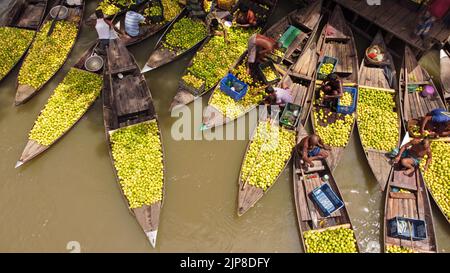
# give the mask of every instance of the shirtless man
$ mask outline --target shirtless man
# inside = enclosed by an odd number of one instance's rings
[[[432,159],[432,155],[430,147],[430,141],[427,139],[419,139],[415,138],[408,143],[402,146],[398,154],[393,161],[395,164],[400,163],[400,166],[407,169],[404,172],[404,174],[410,176],[414,173],[415,169],[419,167],[421,159],[427,154],[427,159],[426,163],[424,167],[424,171],[426,171]]]
[[[249,38],[248,45],[248,59],[247,63],[248,67],[247,73],[252,73],[258,63],[263,63],[267,55],[280,47],[280,44],[272,38],[259,34],[254,34]]]
[[[303,160],[308,167],[314,167],[313,161],[316,160],[328,158],[329,154],[326,150],[331,151],[331,146],[324,144],[320,137],[316,134],[312,134],[312,135],[304,137],[294,148],[294,152],[297,159],[296,162],[296,166],[300,168],[301,164],[300,161]]]
[[[323,100],[324,104],[333,104],[337,105],[337,100],[342,97],[344,93],[343,92],[342,82],[339,78],[339,77],[336,73],[332,73],[327,76],[327,77],[323,82],[321,86],[321,90],[324,92],[324,96]]]

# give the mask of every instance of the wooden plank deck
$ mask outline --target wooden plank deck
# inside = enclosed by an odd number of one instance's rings
[[[435,22],[429,33],[430,38],[433,42],[429,45],[424,45],[421,39],[410,37],[409,33],[415,29],[420,12],[419,10],[415,10],[404,6],[400,1],[381,1],[381,5],[368,5],[366,1],[342,0],[332,0],[362,18],[383,29],[387,32],[415,48],[420,51],[428,50],[433,44],[439,43],[444,44],[450,35],[450,28],[448,28],[440,21]]]

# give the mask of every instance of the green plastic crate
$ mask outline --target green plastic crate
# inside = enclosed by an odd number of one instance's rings
[[[279,40],[277,41],[281,43],[283,48],[288,48],[290,45],[302,31],[291,25],[290,25],[284,33],[279,39]]]

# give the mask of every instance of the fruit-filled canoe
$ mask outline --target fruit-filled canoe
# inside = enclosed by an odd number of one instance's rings
[[[330,19],[323,29],[319,39],[318,45],[321,59],[326,59],[323,57],[329,57],[337,59],[331,70],[338,74],[344,86],[357,88],[359,67],[356,47],[354,37],[351,29],[344,17],[342,10],[337,4]],[[327,107],[323,107],[320,97],[322,92],[317,88],[315,94],[315,102],[312,111],[312,125],[314,132],[320,136],[324,142],[332,147],[330,154],[327,160],[329,166],[332,171],[336,168],[352,134],[355,122],[355,112],[338,112]],[[345,91],[344,99],[351,101],[355,98]],[[320,71],[328,74],[332,71]],[[350,96],[346,99],[345,96]]]
[[[69,71],[63,80],[56,88],[53,95],[49,99],[37,118],[28,136],[28,141],[19,160],[16,164],[16,168],[31,160],[48,149],[65,135],[83,116],[98,97],[103,85],[103,69],[106,60],[104,54],[96,52],[97,43],[88,49],[74,66]],[[94,62],[94,67],[91,66]]]
[[[433,139],[431,143],[432,159],[429,167],[425,172],[424,167],[425,160],[422,160],[421,169],[427,188],[446,220],[450,225],[450,162],[449,158],[450,150],[450,142],[449,138]]]
[[[164,155],[161,135],[155,110],[150,92],[144,77],[141,73],[133,56],[119,40],[113,40],[108,49],[107,66],[105,76],[105,85],[103,91],[103,110],[105,130],[114,169],[121,192],[132,214],[136,219],[145,233],[151,245],[155,248],[159,222],[159,218],[164,196]]]
[[[414,119],[420,119],[433,109],[441,108],[445,108],[445,104],[428,72],[419,64],[412,50],[406,45],[404,58],[400,75],[399,86],[400,101],[402,108],[402,114],[403,126],[407,129],[408,122]],[[411,131],[409,135],[414,135]]]
[[[402,117],[404,126],[411,136],[417,135],[417,130],[422,118],[431,110],[439,108],[444,108],[445,104],[428,72],[418,63],[411,49],[406,46],[404,59],[400,77],[399,87],[402,110]],[[436,203],[448,222],[450,218],[449,200],[449,196],[445,190],[449,180],[450,175],[447,171],[446,159],[445,151],[448,151],[449,144],[445,142],[432,143],[433,159],[429,169],[423,174],[426,184]],[[433,94],[423,96],[421,92],[425,92],[427,88],[433,90]],[[436,158],[434,158],[434,153],[436,153]]]
[[[0,67],[0,83],[19,62],[30,46],[44,17],[47,4],[47,0],[38,0],[33,2],[25,2],[17,1],[7,14],[3,25],[0,26],[0,44],[1,52],[0,56],[1,60]]]
[[[55,74],[59,71],[66,61],[73,48],[79,34],[82,22],[84,7],[84,1],[80,0],[81,5],[71,5],[65,4],[63,10],[55,6],[54,14],[59,13],[61,17],[67,7],[67,13],[64,19],[56,20],[52,20],[51,12],[47,15],[26,56],[19,72],[15,102],[15,106],[25,103],[41,90],[44,85],[52,79]]]
[[[361,64],[359,74],[359,87],[357,115],[357,126],[360,140],[363,147],[365,156],[374,175],[382,190],[384,190],[392,167],[389,162],[389,158],[386,157],[386,153],[397,147],[400,141],[400,135],[401,117],[397,90],[398,86],[397,81],[397,76],[393,59],[386,46],[383,38],[381,32],[378,32],[370,46],[377,46],[382,50],[374,54],[384,55],[384,59],[381,64],[374,64],[368,61],[364,58]]]
[[[277,0],[242,0],[239,2],[245,2],[255,13],[261,27],[254,27],[244,28],[233,23],[230,27],[226,26],[226,39],[221,35],[214,35],[200,47],[186,69],[178,87],[178,90],[172,102],[169,111],[178,106],[186,105],[212,90],[223,76],[228,72],[228,70],[236,65],[242,55],[246,50],[250,36],[260,31],[262,26],[266,25],[267,20],[269,16],[274,10]],[[233,17],[239,12],[238,3],[233,11]]]
[[[140,25],[140,34],[134,37],[127,35],[125,31],[125,15],[116,17],[117,18],[113,22],[121,31],[119,38],[128,46],[136,44],[154,35],[168,26],[182,14],[183,9],[177,0],[160,0],[156,1],[150,1],[140,5],[138,9],[138,13],[142,14],[149,22]]]
[[[184,9],[183,13],[174,20],[171,23],[166,29],[158,41],[141,72],[144,73],[150,71],[175,60],[198,47],[205,42],[208,38],[209,31],[207,26],[206,19],[200,19],[195,17],[191,17],[187,9]]]
[[[315,43],[311,47],[312,54],[311,59],[312,64],[301,60],[305,54],[299,60],[297,67],[298,71],[306,71],[305,75],[301,77],[295,77],[286,73],[279,85],[282,86],[288,86],[292,93],[293,103],[300,106],[297,127],[293,128],[287,128],[277,123],[278,119],[267,120],[267,117],[262,117],[252,134],[251,140],[247,147],[241,168],[239,179],[238,202],[238,215],[241,216],[259,201],[275,183],[287,165],[292,155],[292,150],[295,145],[295,139],[297,132],[298,124],[304,126],[309,116],[315,83],[315,67],[318,57],[315,50]],[[308,71],[307,67],[312,67],[310,70],[312,74],[310,78],[306,79]]]
[[[301,240],[303,245],[304,251],[308,253],[352,253],[359,252],[359,248],[351,221],[345,204],[339,209],[333,212],[329,215],[325,215],[321,210],[312,197],[312,192],[326,183],[340,200],[345,203],[341,193],[326,160],[314,161],[314,167],[304,169],[293,161],[293,183],[295,204]],[[308,135],[302,125],[296,138],[298,143]],[[333,245],[328,243],[326,239],[334,241]]]
[[[286,69],[293,78],[305,78],[310,80],[317,64],[317,58],[316,47],[312,48],[311,45],[314,39],[321,17],[321,1],[317,1],[316,3],[303,9],[294,11],[279,21],[263,34],[276,40],[291,26],[301,30],[294,42],[287,47],[284,52],[278,51],[282,57],[279,66],[288,68]],[[210,128],[222,125],[239,118],[252,110],[263,100],[265,93],[265,85],[262,79],[255,80],[250,76],[246,70],[247,52],[242,55],[240,60],[237,65],[232,69],[232,73],[240,80],[250,86],[247,94],[241,99],[236,101],[227,95],[220,89],[220,84],[215,87],[209,99],[207,108],[204,113],[203,118],[203,129]],[[310,65],[304,65],[309,63]]]
[[[403,171],[394,166],[389,178],[388,184],[385,192],[384,229],[384,252],[393,253],[406,252],[404,253],[423,252],[427,253],[438,251],[436,237],[434,227],[432,211],[428,194],[421,172],[417,170],[410,176],[404,175]],[[394,219],[397,217],[420,220],[425,222],[425,231],[423,228],[423,224],[413,231],[414,225],[409,222],[403,229],[401,224],[397,224],[399,228],[406,236],[398,237],[396,232],[392,232],[395,228]],[[409,135],[407,134],[403,140],[402,144],[409,142]]]

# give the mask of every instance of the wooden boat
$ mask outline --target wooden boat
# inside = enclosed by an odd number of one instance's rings
[[[133,56],[120,41],[115,40],[110,43],[108,50],[108,55],[103,94],[103,108],[104,122],[107,140],[108,140],[111,159],[114,166],[115,162],[111,152],[112,150],[110,135],[113,131],[135,125],[157,120],[156,112],[153,103],[150,91],[147,85],[144,75],[141,74],[138,66]],[[131,209],[130,212],[136,219],[145,233],[152,246],[155,247],[159,222],[159,216],[163,204],[163,200],[149,205],[144,205],[138,208]],[[128,200],[126,199],[121,187],[119,186],[126,202],[129,206]],[[164,151],[162,145],[163,163],[164,167]],[[118,182],[116,167],[114,169]],[[159,132],[160,139],[161,140],[160,130]]]
[[[284,76],[280,85],[286,82],[292,91],[293,103],[301,106],[298,123],[304,126],[307,122],[312,105],[312,96],[314,92],[315,84],[315,64],[317,62],[318,57],[314,49],[313,51],[314,55],[310,58],[317,58],[310,61],[314,64],[303,62],[299,62],[298,71],[306,71],[306,75],[297,75],[297,77],[288,74]],[[290,159],[286,160],[285,167],[280,172],[275,180],[266,191],[259,187],[254,186],[247,183],[247,179],[242,179],[242,175],[244,163],[252,142],[249,142],[246,151],[241,168],[239,176],[238,207],[238,215],[241,216],[252,207],[268,192],[278,179],[282,172],[286,167]],[[256,132],[257,126],[252,133],[252,139]],[[270,162],[265,162],[266,164],[270,164]]]
[[[294,25],[303,31],[288,48],[281,61],[281,64],[288,67],[288,73],[294,77],[304,78],[310,80],[317,64],[318,56],[316,52],[316,45],[311,46],[317,31],[321,18],[321,1],[317,1],[316,3],[302,10],[295,10],[283,18],[265,32],[264,35],[274,39],[278,39],[290,25]],[[255,108],[258,103],[245,107],[241,114],[234,118],[227,117],[222,111],[214,106],[211,102],[215,92],[222,92],[219,85],[214,88],[212,95],[209,97],[208,105],[203,116],[203,129],[210,128],[222,125],[241,117]],[[241,65],[247,57],[247,52],[243,54],[237,65]],[[308,62],[310,66],[303,65]],[[264,86],[263,82],[260,84]]]
[[[400,75],[399,86],[400,104],[402,108],[402,118],[405,129],[408,130],[408,124],[416,123],[429,112],[434,109],[441,108],[445,108],[445,104],[438,92],[436,87],[428,72],[422,67],[421,67],[411,49],[407,45],[405,48],[405,54]],[[418,91],[409,92],[407,88],[414,85],[419,86],[430,85],[437,91],[431,96],[421,96]],[[410,135],[413,135],[411,131]]]
[[[63,67],[69,56],[71,52],[74,47],[79,35],[82,22],[85,3],[83,0],[81,0],[81,5],[79,6],[75,5],[75,6],[64,5],[68,8],[68,16],[63,20],[68,22],[72,22],[77,25],[77,35],[73,44],[66,56],[64,56],[64,61],[55,73],[48,78],[46,82],[37,88],[27,85],[23,85],[19,84],[18,79],[16,85],[18,85],[15,100],[15,105],[17,106],[26,102],[33,97],[36,93],[40,91],[45,84],[49,82],[59,70]],[[46,17],[43,22],[40,31],[45,24],[45,23],[53,21],[49,13]],[[25,57],[25,61],[29,54],[29,51]]]
[[[5,24],[0,27],[12,27],[16,28],[29,30],[34,31],[38,30],[44,17],[45,12],[47,5],[48,0],[37,0],[33,2],[16,2],[9,12],[6,14],[4,22]],[[2,81],[19,62],[27,51],[33,40],[36,34],[34,34],[33,38],[30,42],[20,58],[10,67],[3,77],[0,74],[0,81]]]
[[[74,122],[70,128],[69,128],[49,145],[42,145],[34,140],[29,139],[24,149],[20,158],[16,163],[15,168],[19,167],[25,163],[31,160],[48,149],[65,135],[68,131],[74,127],[83,116],[84,114],[79,117],[78,120]],[[90,73],[94,73],[102,76],[104,66],[99,70],[94,72],[89,70],[85,67],[85,63],[87,59],[95,54],[96,55],[102,57],[104,61],[103,64],[105,64],[105,56],[97,53],[95,50],[97,46],[97,43],[88,49],[79,60],[73,67],[76,69],[84,70]],[[86,113],[95,100],[94,100],[88,108],[83,112]]]
[[[183,9],[175,18],[167,20],[164,18],[162,22],[145,24],[141,25],[141,28],[144,29],[143,33],[135,37],[132,37],[126,34],[125,29],[125,15],[120,17],[115,17],[118,19],[112,22],[123,32],[118,34],[119,38],[128,46],[130,46],[141,42],[148,38],[149,38],[170,25],[174,21],[178,20],[178,19],[183,13]],[[146,4],[142,4],[140,8],[140,14],[143,14],[145,9],[148,8],[150,1]]]
[[[440,74],[442,86],[442,91],[444,99],[447,105],[448,108],[450,104],[450,43],[448,42],[447,42],[444,47],[444,48],[440,50]]]
[[[413,127],[418,125],[421,123],[421,119],[429,112],[434,109],[441,108],[445,108],[445,103],[440,95],[436,92],[431,96],[424,97],[420,95],[418,91],[413,92],[411,93],[407,91],[406,87],[413,84],[422,85],[429,85],[433,86],[435,90],[438,90],[427,71],[423,68],[418,63],[413,53],[409,47],[406,47],[402,70],[400,76],[400,82],[399,86],[402,110],[403,125],[410,136],[416,136]],[[436,202],[442,213],[443,211],[438,202]],[[431,194],[433,198],[435,197]]]
[[[334,72],[338,74],[344,86],[352,86],[357,88],[358,80],[358,75],[359,69],[357,53],[354,37],[351,29],[349,25],[345,20],[342,10],[337,4],[327,24],[323,29],[318,42],[321,59],[325,56],[335,57],[338,61]],[[320,124],[323,126],[334,123],[339,120],[344,119],[346,115],[330,111],[330,109],[321,107],[318,105],[314,105],[312,119],[313,130],[316,132],[313,116],[317,114],[322,108],[326,114],[330,114],[326,124]],[[345,147],[333,147],[327,160],[329,166],[332,171],[335,169],[344,151]],[[354,122],[347,138],[350,139],[354,126]],[[316,91],[316,98],[319,98],[319,88]],[[351,115],[355,116],[355,112]]]
[[[398,86],[397,76],[393,58],[389,52],[382,36],[381,32],[378,32],[375,37],[371,45],[378,45],[385,54],[385,60],[386,64],[383,66],[372,65],[363,58],[359,72],[359,86],[360,88],[364,86],[376,88],[380,90],[380,92],[389,92],[394,93],[397,107],[392,111],[401,109],[400,108],[398,100],[398,94],[396,90]],[[392,167],[389,162],[389,159],[384,155],[390,151],[377,150],[369,147],[365,147],[360,135],[361,143],[363,146],[365,156],[374,175],[382,190],[384,190]],[[399,127],[397,146],[400,141],[400,131],[401,121],[400,114],[397,110],[398,116],[398,129]],[[386,66],[390,73],[390,79],[386,76],[385,72]],[[359,126],[361,121],[357,118],[358,133],[360,130]]]
[[[173,47],[170,48],[166,46],[166,37],[172,30],[175,24],[180,20],[184,18],[189,18],[187,9],[184,9],[183,13],[174,20],[171,23],[167,29],[164,32],[156,44],[151,54],[144,67],[142,68],[141,73],[144,73],[152,70],[171,62],[177,59],[187,53],[197,48],[206,41],[208,40],[208,34],[202,39],[198,41],[195,45],[188,49],[173,48]],[[195,20],[201,22],[207,28],[205,20],[195,18],[191,18],[191,20]]]
[[[384,226],[384,251],[387,252],[389,247],[393,246],[400,247],[405,247],[415,252],[438,252],[433,220],[432,211],[426,187],[422,176],[419,170],[416,170],[412,176],[407,176],[403,174],[403,170],[397,169],[397,166],[394,166],[389,178],[385,197]],[[417,219],[425,221],[427,237],[425,240],[416,240],[395,238],[390,236],[388,221],[396,217],[403,217]],[[409,142],[409,136],[406,135],[402,144]],[[409,192],[396,192],[401,189]]]
[[[322,160],[314,161],[314,167],[303,169],[293,160],[293,175],[294,195],[297,218],[301,239],[305,253],[307,247],[305,243],[304,233],[310,231],[322,231],[330,229],[343,228],[348,228],[353,230],[353,226],[346,207],[345,205],[340,209],[334,212],[328,217],[323,216],[319,208],[314,204],[310,194],[315,188],[320,186],[325,183],[323,177],[327,174],[329,178],[327,182],[331,188],[342,201],[343,199],[342,195],[330,169],[326,160]],[[298,144],[301,140],[308,135],[303,126],[300,127],[297,139]],[[358,244],[356,243],[357,252],[359,252]]]
[[[210,89],[206,88],[203,90],[192,87],[188,88],[185,87],[180,84],[177,92],[172,101],[169,111],[178,106],[186,105],[205,94],[214,89],[217,82]],[[232,14],[236,15],[237,10],[238,12],[237,6],[238,7],[240,2],[246,3],[255,13],[262,23],[261,25],[266,25],[268,17],[271,15],[278,0],[240,0],[238,4],[235,5],[235,9]],[[194,58],[190,62],[183,75],[188,74],[188,68],[193,65]],[[205,42],[196,52],[201,52],[204,47],[209,43]],[[234,67],[240,59],[239,57],[230,67]]]

